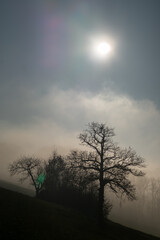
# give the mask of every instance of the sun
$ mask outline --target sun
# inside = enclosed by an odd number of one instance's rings
[[[106,42],[99,42],[101,43],[97,44],[96,51],[97,49],[97,54],[99,54],[101,56],[106,56],[111,50],[111,46]]]
[[[91,49],[91,55],[94,61],[95,60],[103,60],[107,59],[106,60],[110,57],[112,50],[111,44],[108,42],[104,40],[93,40],[91,46],[90,51]]]
[[[90,58],[90,60],[93,60],[94,62],[98,62],[97,61],[106,63],[107,62],[114,56],[115,52],[115,40],[111,37],[109,35],[101,34],[96,36],[96,34],[92,35],[91,34],[88,38],[88,43],[87,48],[86,48]]]

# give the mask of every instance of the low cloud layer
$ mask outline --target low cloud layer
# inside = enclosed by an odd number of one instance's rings
[[[24,154],[29,154],[38,156],[44,158],[48,157],[55,149],[63,153],[67,152],[71,149],[80,147],[78,138],[78,134],[85,128],[87,123],[93,121],[104,122],[109,126],[115,128],[116,135],[115,140],[120,146],[125,147],[131,146],[142,156],[147,160],[147,171],[151,174],[160,168],[159,159],[160,127],[160,113],[153,103],[147,100],[140,101],[136,101],[124,95],[117,95],[113,92],[109,90],[105,90],[98,94],[93,94],[89,92],[65,91],[56,88],[52,88],[47,94],[42,97],[28,98],[26,105],[28,110],[27,115],[23,115],[23,108],[20,117],[21,125],[7,121],[1,121],[0,124],[1,131],[0,144],[1,178],[5,178],[8,177],[7,167],[9,162],[11,162]],[[20,110],[21,106],[19,101],[18,105]]]

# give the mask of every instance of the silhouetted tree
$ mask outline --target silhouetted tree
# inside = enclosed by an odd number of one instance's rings
[[[49,159],[47,164],[46,165],[45,169],[46,173],[46,177],[44,185],[45,185],[45,189],[49,191],[52,191],[60,188],[63,183],[63,180],[62,180],[66,165],[66,164],[63,157],[55,152],[53,152],[53,154]]]
[[[39,175],[44,172],[44,170],[42,166],[42,162],[38,159],[33,157],[29,157],[23,156],[23,157],[15,161],[11,164],[9,166],[9,171],[11,175],[11,176],[16,175],[21,175],[20,180],[19,178],[20,182],[26,181],[24,180],[30,179],[31,183],[34,187],[36,192],[36,195],[37,197],[42,187],[42,185],[41,183],[37,181]]]
[[[87,170],[90,174],[89,175],[89,181],[94,181],[98,182],[99,188],[98,202],[99,222],[101,226],[103,226],[104,220],[104,187],[107,186],[115,193],[118,194],[119,192],[126,195],[131,200],[135,199],[135,187],[128,178],[129,174],[136,176],[142,176],[145,174],[137,168],[145,167],[143,158],[137,155],[135,151],[130,148],[128,149],[122,149],[115,144],[112,140],[112,137],[115,136],[113,128],[110,128],[105,125],[106,124],[93,122],[88,124],[88,128],[82,132],[79,136],[79,138],[82,144],[89,147],[94,151],[89,153],[85,151],[72,151],[70,155],[70,159],[74,160],[78,167],[81,169]]]
[[[44,189],[40,194],[40,198],[51,201],[71,207],[75,208],[89,215],[96,216],[97,197],[94,190],[93,185],[90,184],[87,179],[87,172],[82,169],[76,168],[74,164],[65,157],[58,154],[55,151],[52,156],[46,164],[46,178],[44,184]]]

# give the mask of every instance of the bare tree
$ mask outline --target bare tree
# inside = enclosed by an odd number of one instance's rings
[[[28,179],[30,179],[31,183],[34,187],[36,192],[36,195],[37,197],[42,186],[42,182],[40,181],[38,181],[38,177],[42,178],[43,170],[41,162],[39,159],[33,157],[29,157],[23,156],[23,157],[15,161],[11,164],[9,166],[9,171],[12,177],[14,175],[19,175],[21,176],[19,180],[22,182]]]
[[[70,156],[76,163],[78,167],[90,172],[90,181],[97,181],[99,186],[99,193],[98,197],[99,207],[99,222],[102,227],[104,220],[104,187],[107,186],[115,193],[117,194],[119,193],[124,194],[131,200],[135,199],[135,187],[131,183],[131,182],[128,178],[129,174],[136,176],[142,176],[145,174],[137,168],[145,167],[143,158],[137,155],[135,151],[130,148],[128,149],[121,149],[112,141],[112,137],[115,136],[113,128],[110,128],[105,125],[106,124],[93,122],[88,124],[88,128],[82,132],[79,136],[79,138],[82,144],[87,146],[93,150],[93,151],[89,153],[85,152],[79,152],[73,151]]]

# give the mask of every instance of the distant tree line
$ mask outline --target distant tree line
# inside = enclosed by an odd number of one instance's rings
[[[144,172],[138,169],[145,167],[143,158],[138,155],[132,148],[122,149],[114,143],[112,139],[115,135],[113,129],[106,126],[105,124],[93,122],[88,124],[87,129],[82,132],[79,136],[80,142],[92,151],[81,151],[73,150],[66,156],[62,156],[54,152],[52,156],[47,162],[43,163],[39,159],[28,157],[24,157],[10,164],[9,169],[11,175],[19,174],[22,176],[19,180],[23,181],[28,178],[30,178],[32,184],[35,188],[36,192],[36,196],[42,199],[62,204],[66,206],[73,207],[90,215],[98,218],[100,226],[103,226],[104,220],[109,213],[112,206],[111,204],[104,195],[104,190],[106,186],[116,194],[126,195],[131,200],[135,199],[135,187],[131,182],[129,175],[137,176],[144,176]]]

